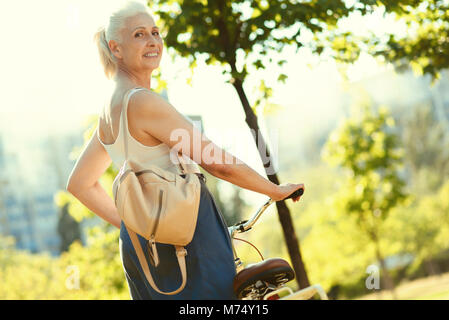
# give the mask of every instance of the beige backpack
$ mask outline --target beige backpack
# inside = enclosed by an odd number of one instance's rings
[[[150,165],[143,170],[135,171],[133,164],[128,158],[128,151],[127,108],[131,89],[124,95],[122,114],[124,137],[125,161],[113,183],[113,194],[118,212],[125,225],[138,257],[139,261],[147,279],[153,289],[162,294],[173,295],[183,290],[186,284],[187,276],[185,257],[187,252],[184,246],[191,242],[195,230],[198,214],[201,190],[201,184],[197,175],[186,171],[177,153],[176,154],[180,163],[182,174],[178,174]],[[177,290],[169,292],[161,292],[154,282],[136,233],[140,235],[149,241],[149,255],[152,264],[157,267],[159,263],[159,259],[155,242],[174,245],[176,249],[176,253],[182,276],[182,283]]]

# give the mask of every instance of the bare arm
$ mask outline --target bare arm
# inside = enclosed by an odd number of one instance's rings
[[[106,221],[119,228],[121,221],[120,217],[113,201],[98,181],[99,179],[112,162],[107,152],[98,140],[97,131],[95,131],[91,139],[83,151],[76,163],[70,175],[66,188],[73,195],[90,210]]]
[[[189,157],[209,173],[219,178],[246,189],[266,195],[275,200],[283,199],[302,186],[302,185],[291,184],[279,186],[273,183],[259,174],[237,158],[229,153],[222,149],[210,140],[195,127],[167,101],[155,93],[147,91],[139,91],[130,98],[128,110],[128,119],[134,121],[140,121],[139,127],[144,128],[146,132],[168,145],[169,147],[174,149]]]
[[[285,184],[277,185],[262,176],[255,171],[238,158],[229,153],[226,153],[226,157],[233,160],[229,161],[225,164],[224,171],[214,172],[208,172],[219,178],[225,180],[240,187],[253,191],[267,195],[272,199],[276,201],[284,199],[299,188],[305,189],[303,184],[293,184],[289,183]],[[293,198],[294,202],[299,201],[300,197]]]

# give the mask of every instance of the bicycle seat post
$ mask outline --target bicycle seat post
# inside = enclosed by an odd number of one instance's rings
[[[244,266],[240,259],[241,258],[236,257],[234,261],[235,263],[236,272],[237,274],[242,270],[244,269]]]
[[[234,226],[228,227],[228,229],[229,235],[231,239],[231,244],[233,252],[235,265],[236,271],[237,273],[243,269],[243,264],[240,259],[237,255],[236,249],[235,249],[233,241],[234,240],[234,236],[236,232],[236,227]]]

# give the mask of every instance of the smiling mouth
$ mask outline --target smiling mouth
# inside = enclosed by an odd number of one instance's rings
[[[146,53],[148,54],[144,54],[143,56],[148,58],[157,57],[158,55],[158,53]]]

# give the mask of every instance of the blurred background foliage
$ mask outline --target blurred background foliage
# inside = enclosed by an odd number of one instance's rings
[[[370,100],[353,105],[351,114],[321,142],[320,138],[308,148],[314,160],[299,169],[294,158],[286,160],[292,165],[278,174],[281,181],[300,181],[306,184],[306,193],[299,203],[287,202],[301,243],[302,254],[311,283],[320,283],[333,299],[353,298],[369,293],[365,286],[367,265],[378,265],[382,271],[381,278],[388,281],[382,288],[393,290],[401,282],[449,271],[449,143],[446,129],[438,119],[431,105],[410,106],[408,114],[397,114],[388,106],[379,106]],[[300,14],[297,18],[301,25],[313,31],[314,39],[308,44],[318,55],[328,53],[343,65],[354,62],[362,49],[395,64],[399,70],[410,67],[416,72],[438,78],[440,71],[448,66],[448,1],[365,1],[355,1],[351,8],[347,8],[343,1],[309,1],[301,4],[302,10],[288,12]],[[68,212],[75,222],[93,221],[88,233],[87,243],[82,244],[76,231],[67,239],[59,257],[14,250],[14,239],[7,237],[0,239],[0,299],[130,299],[119,255],[118,230],[100,220],[69,193],[61,191],[54,197],[57,205]],[[398,19],[406,19],[412,33],[408,37],[398,38],[392,35],[380,38],[374,34],[364,39],[340,31],[337,26],[338,19],[354,11],[366,14],[383,5],[387,12],[394,12]],[[271,207],[257,224],[254,231],[239,236],[256,245],[265,257],[280,257],[289,260],[278,219]],[[229,225],[248,217],[257,209],[247,204],[236,187],[226,198],[219,193],[220,185],[228,184],[204,172],[208,179],[207,183]],[[262,13],[269,12],[268,8],[274,5],[273,28],[283,27],[277,14],[285,13],[282,8],[283,1],[254,1],[255,15],[249,19],[256,28],[240,35],[243,39],[253,32],[255,41],[267,38],[271,27],[265,25]],[[256,251],[245,243],[235,242],[237,251],[244,262],[251,263],[261,260]],[[111,166],[99,181],[112,198],[111,186],[117,171]],[[193,56],[199,49],[193,45],[202,32],[194,30],[191,38],[182,46]],[[96,128],[97,118],[87,119],[84,141],[88,141]],[[217,49],[210,53],[211,63],[218,61],[223,54],[217,48],[207,46],[204,50]],[[227,70],[234,77],[248,72],[245,68],[239,71]],[[201,30],[217,37],[205,24]],[[261,60],[253,60],[254,67],[261,68]],[[78,156],[83,145],[72,152]],[[253,47],[243,47],[247,55]],[[68,222],[67,230],[72,230],[73,223]],[[289,16],[289,23],[294,24],[294,16]],[[269,96],[264,96],[256,104],[262,103]],[[156,90],[162,90],[161,81]],[[242,21],[238,26],[247,28]],[[265,92],[269,89],[261,82]],[[286,151],[282,156],[288,158]]]
[[[307,187],[307,192],[301,201],[295,205],[287,201],[297,231],[302,243],[302,251],[311,283],[319,283],[337,298],[352,298],[365,293],[366,266],[383,263],[376,254],[376,245],[380,247],[393,283],[397,285],[400,281],[449,271],[449,186],[446,155],[438,151],[439,126],[433,126],[432,113],[428,106],[418,106],[408,121],[395,121],[386,107],[377,108],[359,107],[360,114],[347,119],[329,135],[329,139],[316,152],[321,153],[323,160],[300,170],[295,167],[279,173],[283,181],[303,181]],[[118,240],[119,230],[100,220],[89,231],[87,244],[83,245],[76,239],[59,258],[15,250],[12,238],[2,238],[0,252],[0,299],[130,299],[119,255]],[[280,257],[289,260],[283,240],[281,228],[272,206],[259,221],[253,231],[239,236],[255,244],[265,257]],[[220,184],[229,184],[203,171],[209,179],[207,183],[229,225],[250,216],[257,208],[247,205],[236,187],[231,197],[223,198],[219,191]],[[54,197],[59,207],[68,206],[68,212],[77,221],[99,219],[69,193],[62,191]],[[248,244],[235,241],[238,255],[247,263],[261,261],[257,252]],[[100,180],[112,198],[111,185],[117,171],[110,167]],[[79,273],[79,289],[71,289],[70,281],[74,275],[69,266],[77,266]],[[421,142],[429,145],[417,150],[415,139],[410,138],[411,134],[418,135]],[[96,119],[92,119],[85,135],[86,143],[96,124]],[[377,244],[373,242],[372,231],[376,232]],[[425,131],[422,122],[432,127]],[[393,142],[402,148],[393,149]],[[426,114],[428,119],[419,115]]]

